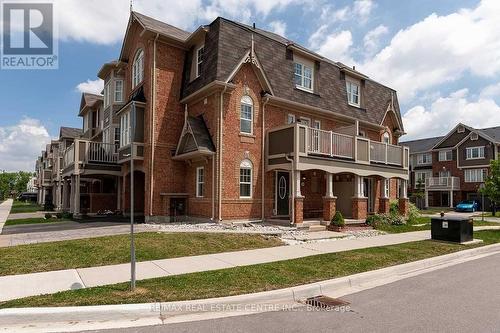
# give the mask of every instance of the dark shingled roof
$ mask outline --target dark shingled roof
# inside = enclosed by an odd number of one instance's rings
[[[76,138],[83,134],[83,133],[82,129],[76,128],[65,127],[61,127],[60,130],[60,138]]]
[[[478,131],[484,134],[492,139],[496,142],[500,142],[500,126],[495,127],[481,129],[478,129]]]
[[[131,12],[137,19],[143,27],[144,26],[147,30],[149,30],[181,41],[185,41],[190,35],[190,33],[178,28],[163,22],[144,15],[137,12]]]
[[[401,145],[409,147],[410,151],[410,154],[430,151],[444,136],[438,136],[440,137],[435,137],[422,139],[403,142],[401,142]]]
[[[211,136],[205,123],[202,116],[194,117],[188,115],[187,120],[188,130],[184,132],[184,135],[180,138],[179,149],[177,153],[178,156],[184,154],[196,151],[206,151],[215,152],[215,147],[212,141]]]
[[[275,96],[291,101],[346,115],[370,123],[381,124],[393,95],[395,109],[400,125],[402,122],[396,92],[391,89],[368,78],[362,80],[364,97],[362,109],[348,105],[345,78],[341,65],[323,57],[317,55],[315,84],[317,91],[313,94],[295,88],[292,51],[289,46],[290,44],[314,54],[305,48],[273,33],[258,29],[253,29],[246,25],[222,18],[218,18],[211,24],[205,38],[205,51],[200,78],[190,82],[189,66],[186,66],[184,77],[183,97],[187,96],[215,80],[226,81],[237,66],[245,54],[251,47],[252,33],[254,37],[255,52],[271,85]],[[190,63],[195,50],[191,49],[187,56],[186,63]]]

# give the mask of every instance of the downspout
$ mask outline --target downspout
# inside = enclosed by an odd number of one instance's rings
[[[262,106],[262,139],[261,137],[262,145],[262,154],[261,152],[262,160],[262,175],[261,188],[262,204],[261,202],[262,208],[261,206],[262,212],[261,211],[262,218],[262,222],[264,222],[265,218],[265,172],[266,174],[265,165],[265,157],[266,159],[265,152],[265,109],[266,105],[269,101],[269,97],[267,97],[264,102]]]
[[[219,117],[219,148],[218,146],[219,152],[219,169],[218,188],[218,219],[220,223],[222,220],[221,208],[222,206],[222,179],[223,173],[222,169],[223,151],[223,137],[222,133],[223,125],[223,106],[224,98],[223,96],[227,89],[226,85],[220,94]]]
[[[294,224],[295,222],[294,205],[295,207],[295,160],[290,158],[287,153],[284,158],[292,164],[291,181],[292,198],[291,207],[291,216],[290,220],[291,224]]]
[[[150,136],[151,142],[150,179],[150,204],[149,215],[152,216],[153,214],[153,210],[154,176],[154,168],[155,146],[154,140],[155,138],[155,124],[156,94],[156,51],[157,39],[159,38],[159,34],[157,33],[154,40],[153,53],[153,57],[152,80],[151,96],[152,104],[152,110],[151,115],[152,113]]]

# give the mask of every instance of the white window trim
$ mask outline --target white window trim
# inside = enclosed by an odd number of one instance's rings
[[[385,179],[384,180],[385,184],[384,185],[384,198],[389,198],[390,196],[390,180],[391,179],[387,178]]]
[[[421,177],[417,176],[422,174],[424,175],[423,184],[425,188],[425,180],[430,177],[432,177],[432,172],[431,170],[427,170],[425,171],[415,171],[415,181],[414,188],[417,189],[418,181],[419,177],[420,179]]]
[[[485,181],[485,177],[487,176],[487,169],[481,168],[476,168],[474,169],[465,169],[464,172],[464,181],[467,183],[481,183]]]
[[[291,124],[295,123],[296,119],[295,115],[290,113],[288,115],[287,113],[286,122],[287,124]],[[292,120],[292,122],[289,122],[290,117]]]
[[[432,153],[422,153],[417,155],[417,165],[428,165],[432,164]],[[424,162],[422,157],[422,161],[420,161],[419,157],[426,155],[424,156],[430,156],[430,161],[428,161]]]
[[[200,62],[199,57],[199,51],[202,49],[204,49],[204,45],[201,45],[201,46],[197,48],[195,52],[196,54],[195,74],[195,78],[199,77],[200,75],[198,68],[200,64],[202,64],[204,60],[202,59]]]
[[[314,64],[313,65],[313,66],[306,64],[305,63],[305,62],[294,60],[294,66],[293,70],[294,78],[294,83],[296,88],[307,92],[313,93],[314,91],[314,75],[315,77]],[[311,88],[306,87],[304,83],[305,81],[305,68],[309,68],[311,71]],[[297,75],[295,71],[295,64],[300,64],[301,66],[301,71],[300,75],[301,79],[301,84],[297,84],[295,81],[295,75]]]
[[[201,198],[204,197],[204,193],[205,183],[205,178],[204,167],[197,167],[196,170],[196,196],[197,198]],[[200,182],[199,176],[200,170],[203,170],[203,181]],[[199,193],[199,185],[202,185],[202,193]]]
[[[123,102],[123,80],[121,79],[115,81],[114,98],[114,102],[119,102],[117,103]],[[119,81],[121,84],[121,89],[119,90],[118,91],[117,87]],[[117,96],[117,92],[118,93],[120,94],[120,98],[118,100]]]
[[[132,68],[132,89],[139,85],[144,79],[144,53],[143,49],[138,49],[135,54],[133,63]],[[139,60],[140,58],[140,62],[138,62]]]
[[[359,108],[361,104],[361,85],[359,81],[351,80],[353,79],[346,78],[346,84],[347,100],[349,105]],[[357,94],[358,99],[358,103],[351,102],[350,99],[349,87],[348,86],[349,84],[354,85],[356,85],[358,88],[358,96]]]
[[[359,130],[358,132],[358,136],[362,137],[366,137],[366,132],[363,130]]]
[[[250,96],[246,95],[245,95],[241,98],[240,103],[240,110],[239,108],[240,116],[240,134],[245,135],[253,135],[254,129],[253,131],[254,123],[254,105],[253,100]],[[250,106],[251,110],[251,114],[250,119],[242,118],[242,114],[241,113],[242,109],[242,105]],[[244,132],[242,131],[241,122],[242,120],[249,121],[250,121],[250,132]],[[250,101],[244,101],[247,97]]]
[[[457,133],[464,133],[465,131],[465,127],[463,126],[459,126],[457,129]]]
[[[485,147],[483,146],[477,146],[475,147],[467,147],[466,150],[466,160],[471,160],[484,159],[485,157]],[[472,150],[475,150],[473,149],[478,149],[478,157],[472,157]],[[471,153],[470,152],[471,157],[469,157],[469,150]],[[482,152],[482,157],[480,154],[481,150]]]
[[[239,173],[239,188],[240,198],[245,199],[251,199],[253,195],[253,164],[250,160],[246,159],[247,160],[243,160],[240,164]],[[241,182],[241,170],[244,169],[250,170],[250,182]],[[250,186],[250,195],[248,196],[242,196],[241,193],[241,184],[249,184]]]
[[[382,142],[385,143],[386,143],[385,140],[387,137],[387,144],[391,144],[392,142],[391,134],[387,131],[385,131],[382,135]]]
[[[304,120],[308,121],[307,127],[310,127],[311,125],[311,118],[302,116],[300,116],[299,119],[300,121]]]
[[[131,114],[129,110],[128,112],[124,113],[120,118],[120,147],[124,147],[130,145],[131,141],[130,135],[131,129]]]
[[[440,150],[438,154],[438,161],[442,162],[443,161],[452,161],[453,159],[453,151],[451,150]],[[451,158],[449,160],[447,157],[447,153],[449,153],[451,154]],[[442,154],[444,154],[444,159],[442,159]]]

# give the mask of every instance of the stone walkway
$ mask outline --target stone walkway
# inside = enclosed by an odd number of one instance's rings
[[[391,234],[355,239],[315,242],[269,248],[176,258],[139,262],[137,264],[137,280],[212,270],[280,261],[322,254],[389,245],[425,240],[430,238],[430,231],[418,231],[406,233]],[[27,274],[6,276],[0,277],[0,301],[4,301],[24,297],[82,288],[106,285],[129,281],[130,275],[130,264],[123,264]],[[496,229],[500,227],[477,227],[476,230],[491,229]]]
[[[9,215],[13,203],[13,199],[9,199],[0,204],[0,234],[1,234],[5,223]]]

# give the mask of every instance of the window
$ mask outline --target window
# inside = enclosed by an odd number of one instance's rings
[[[384,179],[385,184],[384,185],[384,196],[385,198],[389,198],[390,194],[390,179],[386,178],[387,179]]]
[[[122,115],[120,119],[120,147],[126,146],[126,145],[130,144],[131,141],[130,136],[130,125],[131,127],[130,120],[130,112],[127,112]]]
[[[287,124],[291,124],[295,123],[295,115],[292,114],[288,114],[287,117]]]
[[[144,53],[142,49],[139,49],[136,54],[134,60],[132,70],[132,88],[136,87],[137,85],[143,81],[144,75]]]
[[[472,182],[484,182],[485,179],[487,175],[487,169],[465,169],[465,182],[469,183]]]
[[[110,105],[109,90],[109,83],[110,85],[109,81],[104,87],[104,89],[103,94],[104,92],[103,100],[104,108],[105,108]]]
[[[114,142],[115,146],[119,146],[120,142],[120,128],[116,127],[115,129],[114,127]]]
[[[478,134],[476,133],[471,133],[470,136],[471,141],[475,141],[478,140]]]
[[[300,123],[306,125],[308,127],[310,126],[311,120],[309,118],[303,117],[298,118],[300,119]]]
[[[196,197],[203,197],[204,195],[204,169],[203,167],[199,167],[197,168],[196,169]]]
[[[458,133],[464,133],[465,131],[465,130],[464,126],[460,125],[457,130]]]
[[[348,104],[359,107],[360,105],[360,88],[359,84],[346,80],[346,84],[348,100]]]
[[[432,162],[432,154],[430,153],[426,153],[422,154],[418,154],[417,157],[417,164],[420,165],[427,164],[431,164]]]
[[[362,137],[366,137],[366,132],[363,130],[359,130],[358,135],[358,136]]]
[[[425,186],[425,179],[432,177],[432,171],[428,170],[429,171],[416,171],[415,174],[415,188],[418,188],[419,181],[421,181],[422,185],[422,187]]]
[[[388,132],[384,132],[382,139],[383,143],[391,144],[390,143],[390,134]]]
[[[466,159],[480,159],[484,158],[484,146],[480,147],[472,147],[466,148]]]
[[[250,160],[246,159],[241,162],[240,167],[240,198],[251,198],[252,196],[252,163]]]
[[[451,161],[452,159],[452,150],[442,150],[444,151],[439,151],[439,161]]]
[[[196,77],[198,77],[201,73],[201,65],[203,61],[204,57],[204,46],[202,46],[198,48],[196,52]]]
[[[295,62],[297,63],[294,63],[294,76],[295,84],[297,88],[304,89],[312,92],[313,90],[313,71],[312,67],[310,67],[304,64]]]
[[[240,109],[240,131],[241,133],[252,134],[253,132],[253,103],[252,99],[248,96],[243,96],[241,100]]]
[[[115,82],[114,101],[117,102],[122,102],[123,100],[123,81],[121,80],[116,80]]]

